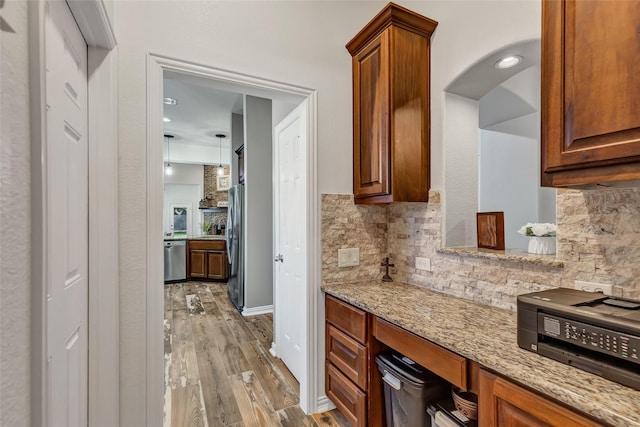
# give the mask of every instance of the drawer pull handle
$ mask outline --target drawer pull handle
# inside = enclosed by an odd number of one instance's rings
[[[384,372],[383,381],[388,384],[393,388],[396,390],[400,390],[401,388],[401,383],[400,379],[394,376],[389,372],[386,369]]]

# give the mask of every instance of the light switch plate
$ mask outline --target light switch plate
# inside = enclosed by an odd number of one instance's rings
[[[431,271],[431,263],[429,258],[417,257],[416,256],[416,261],[415,268],[419,270]]]
[[[347,248],[345,249],[338,249],[338,267],[344,267],[359,266],[359,248]]]
[[[574,285],[575,289],[582,290],[590,292],[601,292],[606,295],[613,295],[613,285],[609,284],[605,284],[593,282],[580,281],[576,280]]]

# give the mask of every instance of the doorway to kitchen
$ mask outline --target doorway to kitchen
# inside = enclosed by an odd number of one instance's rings
[[[318,245],[319,241],[319,224],[316,163],[316,94],[314,90],[271,81],[154,55],[149,55],[147,71],[147,112],[147,150],[148,154],[147,175],[147,308],[147,356],[149,368],[147,386],[148,396],[157,396],[149,401],[148,418],[161,422],[163,400],[161,393],[164,381],[163,342],[163,294],[161,284],[162,254],[160,248],[162,225],[162,195],[163,153],[161,141],[163,137],[162,120],[163,76],[165,72],[177,73],[214,82],[222,89],[262,98],[284,97],[288,96],[303,99],[307,107],[305,115],[307,144],[306,156],[303,160],[306,178],[304,214],[307,218],[305,255],[306,267],[303,277],[303,289],[300,301],[289,302],[303,306],[301,323],[305,335],[303,370],[306,374],[300,384],[300,406],[305,413],[315,412],[318,408],[318,379],[319,363],[317,337],[317,305],[318,301],[316,285],[319,281]],[[274,323],[278,323],[278,306],[274,312]]]

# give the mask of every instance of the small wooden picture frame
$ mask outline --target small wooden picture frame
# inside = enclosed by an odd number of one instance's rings
[[[217,191],[228,191],[231,185],[231,180],[229,175],[224,175],[222,176],[217,176]]]
[[[477,212],[477,244],[478,248],[483,248],[499,250],[505,250],[504,229],[504,212]]]

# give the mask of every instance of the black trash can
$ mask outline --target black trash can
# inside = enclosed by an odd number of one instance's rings
[[[428,415],[426,410],[428,402],[447,396],[450,390],[450,384],[414,361],[394,351],[387,351],[376,356],[376,361],[384,382],[384,395],[387,427],[422,427],[431,425],[431,419]]]

